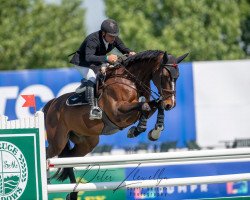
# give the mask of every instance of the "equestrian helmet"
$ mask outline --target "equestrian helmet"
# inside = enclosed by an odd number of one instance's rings
[[[101,25],[101,31],[105,32],[112,36],[118,36],[119,34],[119,29],[118,25],[116,21],[112,19],[107,19],[103,21]]]

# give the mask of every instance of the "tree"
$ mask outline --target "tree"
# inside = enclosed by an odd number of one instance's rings
[[[85,34],[84,23],[83,24],[84,10],[80,7],[81,3],[81,0],[62,0],[61,4],[50,4],[46,3],[42,0],[0,0],[0,36],[1,40],[0,47],[0,70],[42,68],[50,68],[68,66],[67,55],[74,51],[75,51]]]
[[[241,39],[242,29],[241,31],[242,16],[240,6],[245,1],[233,0],[158,0],[154,1],[150,0],[125,0],[121,1],[111,0],[105,0],[106,4],[106,13],[108,17],[116,19],[120,25],[121,29],[121,36],[129,47],[137,51],[141,51],[147,49],[158,49],[165,50],[175,55],[179,55],[186,52],[190,52],[189,60],[212,60],[235,59],[241,59],[247,57],[241,45]]]
[[[241,25],[242,33],[241,37],[242,41],[242,46],[246,54],[250,57],[250,11],[250,0],[240,0],[240,4],[241,16]]]

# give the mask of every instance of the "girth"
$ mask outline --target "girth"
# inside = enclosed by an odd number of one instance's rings
[[[102,120],[104,124],[104,127],[101,133],[103,135],[110,135],[115,133],[123,129],[124,128],[121,128],[114,124],[108,117],[104,111],[103,112]]]

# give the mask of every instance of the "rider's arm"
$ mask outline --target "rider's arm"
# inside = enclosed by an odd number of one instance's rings
[[[85,48],[85,60],[88,62],[107,62],[107,58],[106,55],[102,56],[96,56],[95,54],[96,50],[98,47],[98,43],[94,40],[90,40],[88,41],[87,42]]]
[[[114,44],[117,49],[122,53],[124,54],[128,54],[132,51],[130,49],[125,46],[125,45],[119,37],[116,37],[115,44]]]

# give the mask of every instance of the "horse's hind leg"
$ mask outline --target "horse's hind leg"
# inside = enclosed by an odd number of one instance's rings
[[[51,158],[55,156],[57,156],[62,152],[65,147],[67,143],[69,138],[68,136],[68,132],[67,128],[63,122],[62,121],[58,124],[57,124],[56,128],[48,128],[47,131],[48,142],[49,144],[47,151],[47,158]]]
[[[75,144],[74,148],[71,151],[71,157],[75,157],[84,156],[89,153],[96,147],[99,142],[99,136],[83,136],[79,137],[75,135],[72,137],[69,138],[75,143]]]
[[[73,148],[73,149],[70,150],[67,148],[69,150],[66,155],[70,157],[75,157],[84,156],[93,150],[96,145],[98,144],[99,140],[99,136],[91,136],[89,137],[85,136],[79,137],[75,135],[72,133],[70,138],[75,144]],[[74,172],[73,167],[69,168],[65,168],[63,173],[60,175],[68,176],[70,180],[71,183],[81,182],[81,176],[79,180],[76,180]],[[74,191],[67,195],[66,200],[76,200],[78,192],[74,192]]]

